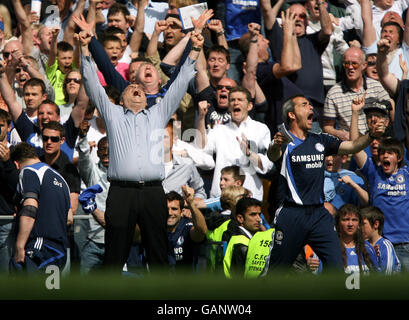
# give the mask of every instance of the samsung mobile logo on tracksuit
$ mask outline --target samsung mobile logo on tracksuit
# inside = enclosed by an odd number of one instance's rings
[[[298,162],[307,162],[305,165],[306,169],[317,168],[321,168],[323,165],[324,158],[324,154],[314,154],[310,155],[295,155],[291,156],[291,161],[295,163]]]

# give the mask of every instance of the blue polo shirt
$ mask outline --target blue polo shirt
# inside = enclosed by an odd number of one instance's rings
[[[324,203],[324,177],[325,165],[324,160],[327,155],[336,154],[342,141],[335,137],[324,133],[320,134],[309,133],[305,140],[299,139],[290,132],[290,134],[294,137],[294,141],[283,147],[283,154],[280,174],[279,189],[280,195],[283,200],[300,205],[316,205]]]

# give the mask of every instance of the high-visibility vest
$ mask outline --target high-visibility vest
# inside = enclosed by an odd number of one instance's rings
[[[231,278],[232,277],[231,272],[231,263],[233,252],[234,246],[237,244],[241,244],[247,246],[249,245],[250,239],[243,235],[236,235],[231,237],[227,246],[227,247],[223,261],[224,273],[227,278]]]
[[[220,264],[221,266],[223,259],[223,253],[218,253],[219,251],[217,249],[220,244],[212,245],[211,242],[221,242],[224,232],[226,231],[231,220],[229,219],[221,224],[220,226],[210,232],[209,229],[206,233],[206,237],[209,243],[207,254],[207,265],[210,272],[216,271],[216,266]]]
[[[273,228],[264,231],[256,232],[250,240],[248,246],[246,260],[244,278],[257,278],[262,272],[264,268],[266,260],[270,252],[270,245],[272,241],[274,234],[275,229]]]

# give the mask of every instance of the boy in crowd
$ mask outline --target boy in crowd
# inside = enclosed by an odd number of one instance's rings
[[[332,155],[325,157],[325,164],[326,168],[325,172],[324,187],[325,201],[331,203],[338,210],[343,204],[350,203],[359,206],[368,204],[368,196],[363,179],[353,172],[342,168],[342,165],[347,161],[348,155]]]
[[[379,267],[381,271],[388,275],[399,273],[401,269],[401,265],[396,253],[392,244],[389,240],[382,237],[383,226],[385,219],[383,212],[379,208],[371,206],[372,207],[367,207],[361,210],[361,214],[363,219],[363,233],[364,237],[368,240],[377,253],[377,258]]]
[[[58,106],[66,103],[64,96],[63,89],[63,84],[66,74],[73,69],[74,65],[74,49],[69,43],[61,41],[57,45],[57,38],[59,29],[53,29],[53,35],[50,53],[49,58],[46,65],[46,75],[54,89],[55,93],[55,102]]]
[[[126,80],[129,80],[129,66],[127,63],[119,62],[123,54],[122,49],[122,42],[117,36],[113,35],[104,35],[102,42],[103,46],[111,62],[120,75]],[[100,82],[102,86],[106,86],[107,84],[103,75],[99,70],[98,72],[98,77]]]

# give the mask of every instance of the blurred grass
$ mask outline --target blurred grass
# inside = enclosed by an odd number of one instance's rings
[[[227,280],[222,275],[206,274],[192,274],[187,272],[179,275],[159,274],[151,274],[141,277],[118,276],[110,273],[99,273],[94,275],[82,276],[75,273],[60,279],[60,290],[50,290],[46,288],[46,278],[51,275],[9,277],[0,275],[0,300],[99,300],[244,300],[370,300],[378,299],[387,300],[405,300],[409,298],[409,275],[403,275],[388,277],[382,275],[360,276],[360,290],[347,290],[345,285],[346,275],[279,275],[251,280]]]

